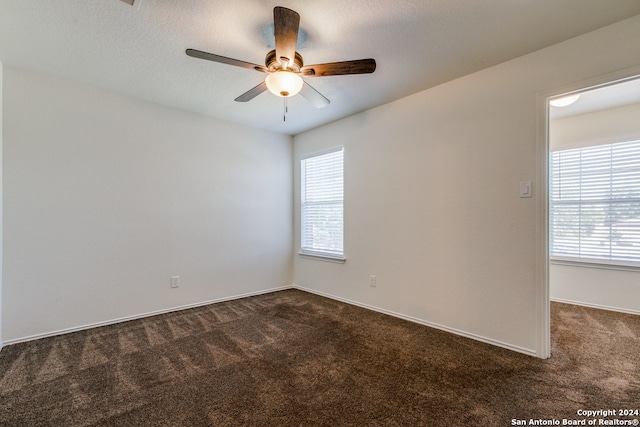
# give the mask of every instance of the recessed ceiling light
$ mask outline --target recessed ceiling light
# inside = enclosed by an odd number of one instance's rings
[[[555,107],[565,107],[574,103],[580,98],[580,94],[573,94],[566,96],[563,97],[552,99],[549,104]]]

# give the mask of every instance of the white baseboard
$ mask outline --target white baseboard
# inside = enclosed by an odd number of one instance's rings
[[[596,304],[587,303],[579,301],[576,301],[559,298],[550,298],[551,301],[556,302],[574,305],[582,306],[599,309],[629,314],[640,315],[640,311],[636,310],[622,308]]]
[[[39,339],[59,335],[115,324],[119,323],[177,311],[189,309],[207,305],[217,303],[265,294],[293,288],[289,285],[287,286],[278,287],[258,291],[221,298],[184,305],[135,315],[123,317],[95,323],[39,334],[19,338],[5,341],[0,345],[0,349],[5,346]]]
[[[535,357],[539,357],[535,350],[529,349],[499,341],[445,326],[432,322],[395,312],[366,304],[361,303],[326,293],[294,285],[293,288],[356,306],[388,315],[436,329],[482,342],[486,343]]]
[[[264,294],[289,289],[296,289],[328,298],[359,307],[395,317],[415,323],[486,343],[528,355],[538,357],[537,353],[533,350],[517,346],[445,326],[432,322],[362,303],[315,290],[294,285],[289,285],[221,298],[144,313],[70,328],[8,340],[2,343],[0,347],[58,335],[70,333],[119,323],[192,308]]]

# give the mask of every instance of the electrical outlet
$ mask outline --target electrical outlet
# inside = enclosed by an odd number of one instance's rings
[[[176,288],[180,286],[180,277],[178,276],[172,276],[171,279],[170,284],[171,288]]]
[[[375,275],[370,275],[370,279],[369,283],[370,287],[376,287],[377,285],[377,279]]]

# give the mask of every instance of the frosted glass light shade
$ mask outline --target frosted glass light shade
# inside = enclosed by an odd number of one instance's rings
[[[550,102],[551,105],[555,107],[564,107],[572,104],[578,100],[580,96],[580,94],[572,94],[574,95],[569,95],[564,97],[553,99]]]
[[[302,89],[303,81],[300,76],[290,71],[281,70],[279,71],[273,72],[267,75],[265,82],[269,91],[275,95],[282,97],[288,97],[296,95]]]

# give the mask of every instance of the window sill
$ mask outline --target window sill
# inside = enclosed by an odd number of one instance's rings
[[[344,264],[346,262],[346,258],[338,256],[334,256],[326,254],[304,252],[300,251],[302,252],[298,252],[298,255],[304,258],[312,259],[320,261],[336,263]]]
[[[640,265],[623,265],[602,263],[595,261],[580,261],[564,259],[550,258],[549,263],[555,265],[573,266],[574,267],[590,268],[606,270],[628,271],[635,272],[640,272]]]

